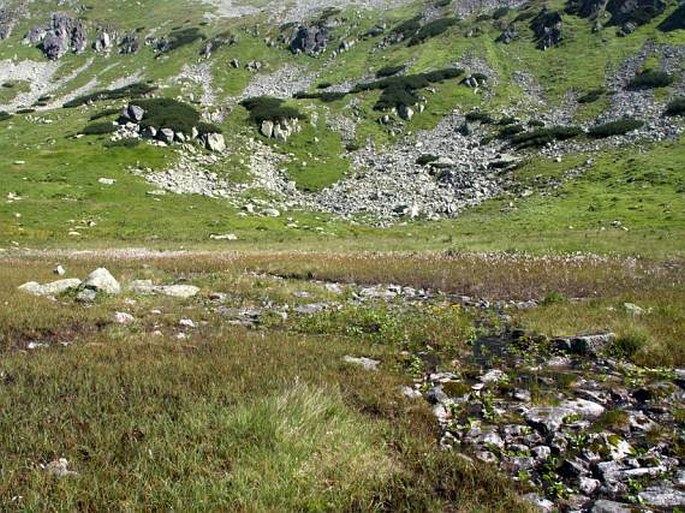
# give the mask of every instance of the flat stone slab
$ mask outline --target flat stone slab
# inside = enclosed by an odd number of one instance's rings
[[[37,282],[28,282],[18,287],[18,290],[38,296],[44,296],[57,295],[72,289],[78,288],[82,283],[80,279],[73,278],[75,279],[68,279],[60,280],[44,284],[41,284]]]
[[[192,285],[156,285],[150,280],[135,280],[130,283],[128,287],[130,291],[137,293],[149,295],[164,295],[184,299],[196,296],[200,292],[200,288]]]

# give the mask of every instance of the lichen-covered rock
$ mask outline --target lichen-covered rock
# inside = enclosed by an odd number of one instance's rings
[[[322,53],[327,47],[329,40],[329,30],[324,27],[312,27],[312,28],[301,26],[290,44],[291,51],[296,54],[301,53],[312,55],[316,55]]]

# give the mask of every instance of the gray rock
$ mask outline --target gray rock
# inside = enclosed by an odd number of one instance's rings
[[[644,504],[655,507],[666,508],[685,507],[685,492],[666,486],[653,486],[639,492],[638,496]]]
[[[264,121],[263,121],[260,128],[260,132],[263,136],[267,138],[271,138],[273,136],[274,130],[274,124],[272,121],[266,120]]]
[[[591,508],[591,513],[632,513],[633,509],[631,505],[616,502],[602,499],[595,502],[592,509]]]
[[[119,324],[126,325],[132,324],[135,320],[134,316],[128,313],[124,312],[115,312],[114,317],[114,321]]]
[[[59,264],[54,268],[53,273],[59,276],[62,276],[67,273],[66,272],[65,268],[60,264]]]
[[[593,494],[598,490],[601,485],[600,481],[589,477],[581,476],[579,480],[579,490],[584,494],[589,496]]]
[[[121,293],[121,287],[119,283],[106,268],[98,268],[89,275],[83,284],[83,288],[90,289],[95,291],[113,295],[117,295]]]
[[[128,116],[127,117],[131,120],[135,122],[140,122],[143,118],[145,114],[145,110],[141,107],[134,104],[128,105],[127,112]]]
[[[448,398],[447,394],[443,390],[442,386],[435,386],[428,390],[426,394],[426,400],[433,404],[440,403],[446,401]]]
[[[161,286],[157,288],[161,294],[168,296],[177,298],[186,299],[196,296],[199,292],[200,288],[195,286],[189,285],[171,285],[167,286]]]
[[[226,148],[225,140],[223,135],[218,133],[210,133],[205,136],[205,145],[208,150],[215,152],[223,152]]]
[[[66,292],[66,291],[78,288],[82,282],[78,279],[64,279],[44,284],[40,284],[36,282],[29,282],[19,286],[17,290],[38,296],[46,296],[57,295]]]
[[[173,130],[168,128],[161,128],[157,133],[158,138],[163,142],[170,144],[174,141],[174,138],[175,134]]]
[[[605,333],[601,334],[588,335],[575,337],[571,339],[571,349],[574,353],[587,356],[596,356],[605,352],[614,341],[616,337],[614,333]]]
[[[97,297],[96,291],[89,289],[82,289],[78,294],[76,300],[82,303],[91,303],[95,301]]]
[[[62,478],[70,476],[78,475],[78,473],[69,469],[69,461],[65,458],[60,458],[60,459],[52,461],[45,466],[45,470],[48,474],[53,476],[57,478]]]
[[[554,503],[547,499],[535,493],[528,493],[522,497],[540,510],[538,511],[545,513],[550,513],[554,511],[555,507]]]
[[[354,357],[350,355],[346,355],[343,359],[344,362],[359,366],[368,371],[378,371],[378,366],[381,362],[380,361],[365,357]]]
[[[317,313],[323,311],[327,309],[329,305],[325,303],[313,303],[297,306],[294,310],[298,313],[307,315]]]

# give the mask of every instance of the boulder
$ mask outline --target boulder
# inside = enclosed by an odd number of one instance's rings
[[[157,133],[157,137],[163,142],[167,144],[171,144],[173,142],[175,134],[173,130],[168,128],[161,128]]]
[[[349,355],[345,355],[343,359],[344,362],[359,366],[368,371],[377,371],[380,361],[365,357],[354,357]]]
[[[89,275],[83,284],[83,288],[93,290],[96,292],[101,292],[106,294],[117,295],[121,293],[121,287],[119,283],[106,268],[98,268]]]
[[[316,55],[322,53],[327,47],[330,35],[329,30],[325,27],[308,27],[300,26],[290,44],[290,49],[294,54],[305,53],[311,55]]]
[[[64,279],[45,284],[40,284],[36,282],[29,282],[22,285],[18,288],[18,290],[38,296],[46,296],[57,295],[66,292],[66,291],[78,288],[81,284],[81,280],[77,279]]]
[[[215,152],[222,152],[226,149],[225,140],[223,135],[218,133],[210,133],[205,135],[205,145],[208,150]]]
[[[134,104],[130,104],[127,108],[127,117],[132,121],[137,123],[141,121],[145,114],[145,110],[139,106]]]
[[[267,138],[271,138],[273,136],[274,130],[274,124],[273,122],[268,120],[264,120],[261,125],[260,130],[260,132],[263,136]]]
[[[597,500],[592,508],[590,513],[632,513],[633,509],[631,505],[607,500]]]

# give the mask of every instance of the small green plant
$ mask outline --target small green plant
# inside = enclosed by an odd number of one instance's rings
[[[669,116],[681,116],[685,115],[685,97],[681,97],[673,98],[668,104],[666,109],[665,114]]]
[[[632,90],[640,90],[666,87],[672,84],[674,80],[673,76],[663,71],[648,69],[637,74],[627,85],[627,89]]]
[[[96,122],[88,125],[80,131],[85,135],[100,135],[112,133],[116,130],[116,126],[110,122]]]
[[[595,126],[588,130],[588,135],[593,138],[599,139],[600,138],[604,138],[616,135],[623,135],[634,130],[638,129],[644,125],[644,121],[632,118],[626,117],[625,118]]]
[[[543,298],[542,303],[544,305],[563,304],[568,303],[568,298],[562,293],[558,291],[548,291]]]
[[[617,337],[611,346],[610,352],[617,357],[631,359],[642,349],[648,344],[648,338],[645,333],[634,330]]]

